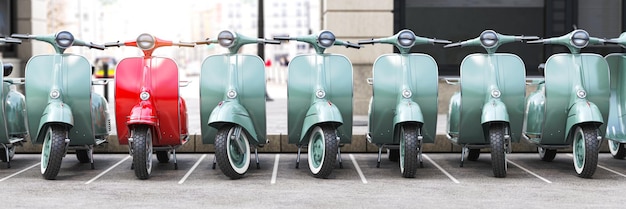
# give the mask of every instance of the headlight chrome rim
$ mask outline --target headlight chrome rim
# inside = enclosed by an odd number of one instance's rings
[[[140,93],[140,99],[143,101],[145,101],[149,99],[150,97],[150,93],[149,93],[145,91],[144,91]]]
[[[59,98],[60,96],[61,95],[59,90],[57,89],[53,89],[50,93],[50,95],[49,93],[50,98],[55,99]]]
[[[501,92],[497,89],[495,89],[491,91],[491,96],[494,98],[500,98],[501,96]]]
[[[227,92],[227,96],[229,99],[233,99],[237,97],[237,92],[233,89],[232,89]]]

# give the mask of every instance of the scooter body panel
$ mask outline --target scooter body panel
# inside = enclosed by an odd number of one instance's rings
[[[288,86],[288,132],[290,144],[307,144],[308,140],[306,136],[301,134],[312,128],[305,126],[304,122],[307,113],[315,101],[316,88],[319,86],[318,81],[325,83],[324,90],[325,93],[324,98],[330,106],[336,106],[340,113],[344,123],[337,128],[337,136],[340,137],[340,143],[350,143],[352,138],[353,106],[353,79],[352,64],[345,56],[336,54],[309,54],[305,55],[299,55],[293,58],[289,65]],[[323,78],[318,79],[318,70],[324,70]],[[333,123],[337,123],[334,121],[327,121]],[[320,124],[325,121],[319,121]]]
[[[95,136],[108,136],[110,132],[110,119],[107,100],[101,95],[96,93],[92,93],[92,116],[94,124],[94,130]]]
[[[211,55],[204,60],[202,65],[200,79],[200,115],[202,119],[202,124],[201,128],[203,144],[214,144],[218,126],[227,123],[233,123],[241,125],[254,141],[250,139],[250,143],[257,144],[266,144],[266,112],[265,93],[266,91],[265,68],[264,62],[256,55],[233,54],[222,54],[220,55]],[[236,90],[237,94],[235,99],[229,99],[227,96],[229,90],[229,86],[233,86]],[[229,78],[231,74],[236,74],[233,83],[229,83]],[[207,123],[214,124],[207,126]]]
[[[133,57],[123,59],[117,66],[116,71],[115,100],[117,133],[120,144],[128,144],[128,138],[130,135],[129,126],[135,124],[150,124],[154,123],[158,130],[155,134],[153,141],[153,146],[157,147],[164,146],[172,146],[181,145],[187,142],[188,130],[186,126],[187,114],[181,114],[182,105],[179,93],[179,87],[178,68],[176,64],[172,59],[161,57]],[[149,98],[144,101],[141,100],[140,95],[143,90],[150,94]]]
[[[460,107],[455,109],[460,110],[458,130],[458,138],[454,141],[459,144],[487,144],[490,142],[485,137],[484,130],[481,124],[486,124],[490,122],[505,121],[508,114],[508,123],[512,141],[516,142],[520,140],[523,120],[525,93],[525,66],[523,62],[517,55],[504,53],[495,53],[493,54],[472,54],[467,56],[461,64],[461,103]],[[506,112],[502,112],[504,108],[484,109],[490,102],[493,98],[491,95],[491,86],[496,86],[500,92],[499,100],[506,108]],[[487,114],[492,116],[485,116],[482,114]],[[491,78],[496,78],[492,82]],[[495,75],[491,75],[492,71]]]
[[[626,143],[626,77],[626,73],[623,72],[626,68],[626,54],[622,53],[614,53],[606,56],[605,59],[609,65],[610,75],[610,97],[609,114],[606,132],[606,138],[622,143]]]
[[[545,72],[546,112],[543,129],[542,137],[538,144],[561,145],[566,145],[571,143],[567,138],[572,125],[585,122],[597,122],[599,116],[589,117],[591,121],[587,121],[583,115],[597,114],[596,113],[584,111],[580,112],[574,112],[577,110],[583,110],[588,108],[574,108],[577,100],[578,100],[575,87],[579,83],[586,92],[586,100],[582,105],[587,105],[595,104],[601,115],[601,123],[606,124],[609,110],[610,82],[608,65],[604,58],[596,54],[581,53],[583,54],[557,54],[550,57],[545,64]],[[606,126],[602,126],[599,130],[604,131]]]
[[[394,138],[394,129],[398,123],[413,122],[424,124],[422,126],[423,142],[428,143],[434,142],[436,132],[438,100],[437,102],[438,90],[438,69],[435,60],[427,54],[415,53],[413,54],[386,54],[379,57],[375,62],[373,68],[373,96],[369,116],[369,130],[371,138],[371,142],[377,144],[388,144],[399,143],[399,138]],[[410,81],[406,83],[411,91],[412,95],[410,98],[403,98],[402,94],[403,88],[403,80]],[[409,78],[403,78],[403,68],[408,71]]]
[[[92,121],[91,104],[91,64],[83,57],[79,55],[67,54],[56,54],[52,55],[40,55],[32,57],[26,65],[25,80],[25,87],[26,103],[28,119],[28,129],[39,134],[31,138],[34,143],[42,143],[47,125],[51,123],[64,123],[72,127],[69,131],[70,145],[91,145],[95,144],[94,130]],[[50,94],[53,89],[57,89],[60,94],[57,99],[51,99]]]
[[[545,118],[545,84],[546,83],[542,82],[537,85],[537,89],[529,95],[526,102],[526,106],[524,118],[523,131],[530,140],[537,142],[540,138],[543,131],[543,126]]]
[[[4,110],[2,113],[5,119],[4,122],[6,125],[7,133],[12,136],[24,136],[28,134],[28,131],[26,121],[26,108],[25,99],[24,95],[14,89],[11,89],[9,84],[5,82],[2,87],[4,106]]]

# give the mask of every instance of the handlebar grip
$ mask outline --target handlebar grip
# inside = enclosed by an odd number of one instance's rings
[[[31,35],[25,34],[12,34],[11,36],[12,38],[25,39],[30,39],[32,38]]]
[[[432,43],[435,44],[451,44],[452,42],[448,40],[436,39],[432,39]]]
[[[288,36],[276,36],[272,38],[275,40],[292,40],[292,38]]]
[[[174,44],[181,47],[195,47],[196,44],[194,43],[184,42],[181,42]]]
[[[453,43],[445,45],[444,48],[446,48],[457,47],[462,46],[463,42],[455,42],[457,43]]]
[[[541,38],[537,36],[520,36],[516,38],[520,39],[518,40],[524,41],[537,40]]]
[[[272,40],[264,39],[263,42],[265,44],[281,44],[281,41],[277,40]]]
[[[5,43],[15,43],[20,44],[23,42],[19,39],[15,39],[11,38],[6,37],[8,38],[0,39],[0,40]]]
[[[359,44],[352,43],[348,41],[347,41],[343,44],[348,48],[355,48],[359,49],[363,46],[357,45]]]
[[[372,40],[360,40],[356,43],[359,44],[370,44],[374,45],[373,44],[378,42],[374,41],[374,39],[370,39]]]
[[[124,45],[124,43],[122,43],[119,41],[115,42],[113,42],[105,43],[104,46],[107,47],[119,47]]]
[[[211,43],[210,41],[207,37],[207,39],[203,41],[197,41],[192,43],[195,43],[197,45],[203,45],[201,44],[210,45]]]
[[[90,45],[86,45],[90,48],[93,48],[101,50],[104,50],[106,47],[103,45],[96,44],[92,43],[88,44]]]
[[[534,44],[537,43],[544,43],[544,39],[541,39],[537,40],[527,41],[526,43]]]

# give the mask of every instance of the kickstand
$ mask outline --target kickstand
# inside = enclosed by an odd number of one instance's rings
[[[260,169],[259,159],[258,154],[258,149],[259,148],[255,147],[255,153],[256,163],[257,169]]]
[[[216,157],[214,154],[214,157],[212,165],[212,169],[216,169]]]
[[[178,170],[177,158],[175,149],[172,149],[172,153],[173,157],[175,170]]]
[[[341,153],[341,149],[342,148],[338,147],[338,154],[337,152],[339,163],[339,167],[342,168],[343,168],[342,161]]]
[[[302,145],[298,145],[297,157],[296,162],[296,167],[294,168],[298,169],[299,168],[300,158]]]
[[[381,160],[382,148],[383,150],[382,144],[380,147],[379,145],[378,151],[377,166],[375,167],[380,168]]]
[[[460,167],[463,167],[464,162],[464,158],[468,149],[465,147],[463,147],[462,150],[462,154],[460,163]]]

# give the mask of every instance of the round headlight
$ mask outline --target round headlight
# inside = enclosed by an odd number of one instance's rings
[[[70,32],[66,31],[62,31],[58,33],[57,32],[55,39],[55,41],[59,47],[64,48],[66,48],[71,47],[74,41],[74,37]]]
[[[400,32],[397,38],[399,45],[405,48],[409,48],[413,46],[416,40],[415,35],[412,31],[408,30],[404,30]]]
[[[498,41],[498,37],[495,31],[489,30],[485,30],[487,31],[482,32],[480,36],[480,41],[482,46],[486,48],[491,48],[497,45]]]
[[[494,98],[499,98],[501,96],[501,92],[499,90],[495,89],[491,91],[491,96]]]
[[[60,97],[60,93],[59,90],[55,89],[53,89],[50,93],[49,95],[51,97],[49,98],[56,99]]]
[[[410,98],[412,96],[412,92],[408,89],[404,89],[402,92],[402,96],[405,98]]]
[[[229,48],[233,46],[235,42],[235,38],[236,38],[234,33],[230,31],[226,30],[221,32],[218,34],[218,41],[221,46],[227,48]]]
[[[140,95],[140,99],[143,101],[145,101],[149,99],[150,98],[150,94],[149,93],[144,91],[145,92],[141,92]]]
[[[231,91],[230,89],[227,93],[227,97],[231,99],[233,99],[237,96],[237,92],[236,91],[231,89]]]
[[[149,50],[155,47],[155,37],[149,34],[145,33],[144,33],[140,35],[139,35],[136,41],[139,48],[143,50]]]
[[[322,31],[318,36],[318,40],[317,38],[318,43],[321,47],[326,48],[331,47],[334,43],[336,39],[335,35],[332,32],[328,31]]]
[[[321,99],[325,97],[325,91],[320,89],[318,90],[317,90],[315,94],[317,98]]]
[[[586,97],[586,91],[584,90],[578,90],[576,94],[577,94],[578,97],[582,99]]]
[[[586,31],[582,30],[578,30],[572,34],[571,39],[571,44],[578,48],[583,48],[587,46],[589,42],[590,38],[589,34]]]

